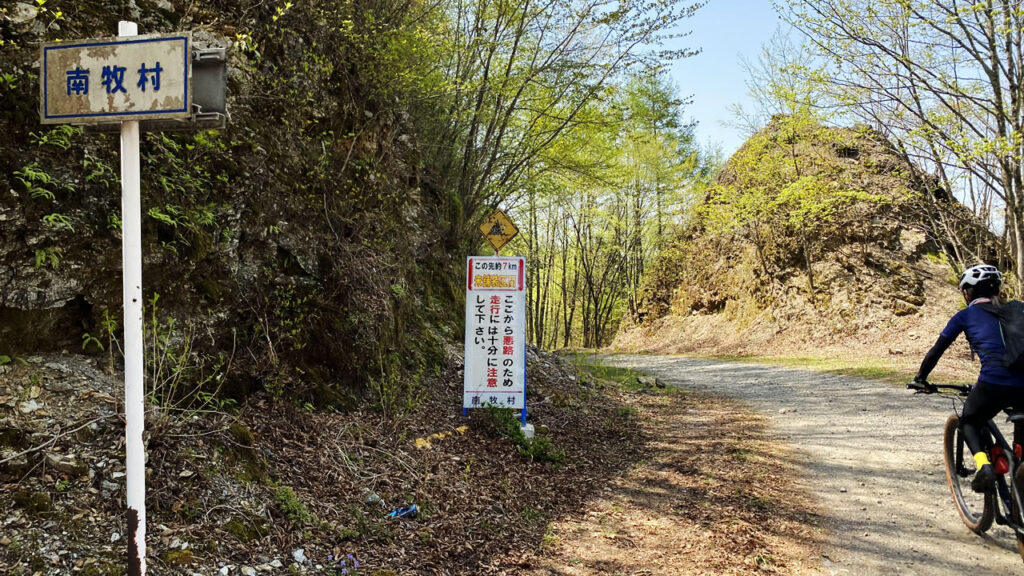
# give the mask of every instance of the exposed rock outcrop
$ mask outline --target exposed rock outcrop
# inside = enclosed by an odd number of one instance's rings
[[[67,5],[62,13],[20,2],[0,11],[0,279],[0,354],[23,356],[45,350],[81,350],[97,354],[119,337],[122,300],[118,137],[38,124],[38,42],[112,36],[120,19],[135,20],[142,34],[191,30],[196,44],[229,48],[228,127],[222,131],[142,135],[143,271],[147,332],[154,342],[176,354],[189,349],[199,382],[230,365],[229,381],[240,393],[260,386],[293,391],[314,402],[334,388],[358,387],[383,371],[419,370],[440,356],[441,340],[452,333],[459,262],[437,239],[450,236],[448,197],[427,185],[409,112],[379,87],[388,80],[369,49],[343,30],[345,3],[288,4],[287,10],[263,3],[121,0]],[[371,80],[360,70],[375,69]]]
[[[617,346],[634,346],[648,337],[660,343],[659,350],[739,352],[819,350],[830,345],[880,345],[879,334],[885,332],[890,340],[908,332],[934,333],[958,306],[954,272],[946,253],[957,253],[949,240],[950,230],[958,234],[960,256],[992,261],[997,241],[979,220],[894,149],[883,137],[868,128],[828,128],[781,116],[745,144],[729,161],[697,209],[697,215],[662,257],[649,289],[640,329],[618,339]]]

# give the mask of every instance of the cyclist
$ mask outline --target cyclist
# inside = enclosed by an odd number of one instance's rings
[[[964,333],[973,352],[978,354],[981,366],[977,382],[965,401],[961,421],[964,440],[971,451],[978,468],[972,483],[972,489],[977,492],[987,491],[993,486],[996,476],[985,450],[984,436],[988,422],[1003,409],[1010,406],[1024,407],[1024,375],[1015,374],[1002,365],[1002,356],[1006,352],[997,316],[975,305],[988,302],[998,305],[1002,276],[998,269],[989,265],[977,265],[966,269],[959,279],[959,288],[967,304],[966,308],[956,313],[941,332],[937,341],[925,356],[914,379],[915,383],[923,384],[943,353],[960,333]]]

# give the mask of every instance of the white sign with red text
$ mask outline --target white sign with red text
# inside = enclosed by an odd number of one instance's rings
[[[478,408],[488,405],[520,409],[525,407],[525,358],[526,322],[525,259],[521,257],[487,257],[471,256],[467,260],[466,324],[465,336],[464,408]]]

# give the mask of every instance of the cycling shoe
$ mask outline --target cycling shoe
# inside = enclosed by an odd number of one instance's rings
[[[992,489],[997,475],[990,464],[985,464],[976,473],[971,483],[971,487],[974,492],[981,493],[986,492]]]

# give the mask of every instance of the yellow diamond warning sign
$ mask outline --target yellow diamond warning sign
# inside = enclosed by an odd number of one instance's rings
[[[481,232],[491,245],[498,251],[518,234],[518,230],[506,214],[502,210],[497,210],[489,216],[479,228]]]

